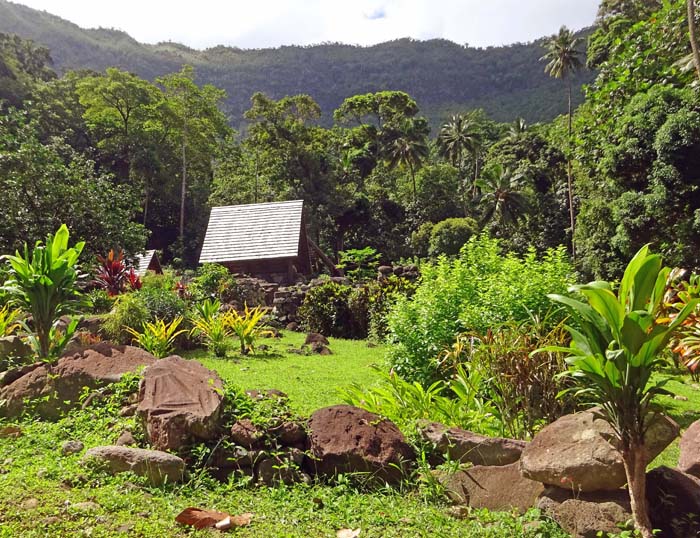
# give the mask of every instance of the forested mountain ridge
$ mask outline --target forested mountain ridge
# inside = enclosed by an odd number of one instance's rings
[[[521,116],[530,122],[549,120],[567,110],[561,83],[546,75],[539,59],[542,55],[542,41],[481,49],[462,46],[446,40],[421,41],[402,39],[367,47],[338,44],[324,44],[305,47],[289,46],[272,49],[245,50],[221,46],[198,51],[176,43],[141,44],[124,32],[107,29],[84,29],[59,17],[4,0],[0,0],[0,32],[13,33],[49,48],[57,71],[61,73],[71,69],[93,69],[100,72],[111,65],[128,70],[148,80],[176,71],[185,63],[195,67],[199,80],[227,90],[226,111],[233,125],[239,125],[253,93],[260,90],[275,99],[302,93],[310,94],[322,107],[324,123],[331,123],[331,113],[348,96],[388,89],[405,91],[414,97],[434,128],[452,112],[481,107],[496,121],[509,121]],[[573,80],[577,87],[592,80],[593,72],[584,71]],[[583,101],[582,93],[576,92],[576,103]]]

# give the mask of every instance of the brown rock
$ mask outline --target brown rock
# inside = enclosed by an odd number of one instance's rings
[[[680,446],[679,469],[683,472],[694,476],[700,478],[700,419],[692,424],[690,426],[681,437]]]
[[[537,506],[544,514],[555,521],[574,538],[595,538],[599,531],[610,533],[617,533],[621,530],[617,524],[623,524],[631,519],[631,509],[628,495],[626,490],[604,491],[585,493],[578,493],[570,490],[553,487],[547,487],[540,497]]]
[[[216,436],[219,427],[218,421],[223,401],[223,384],[217,373],[194,361],[186,360],[177,356],[170,356],[155,363],[145,370],[140,386],[137,412],[145,425],[149,442],[159,450],[177,450],[194,439],[210,440]]]
[[[314,342],[310,344],[310,349],[312,353],[320,355],[332,355],[332,352],[329,347],[319,342]]]
[[[308,333],[305,340],[304,345],[310,345],[314,343],[319,343],[325,346],[329,345],[328,339],[324,336],[318,333]]]
[[[118,446],[99,446],[88,450],[82,460],[87,463],[91,462],[100,466],[112,474],[130,471],[137,475],[147,477],[150,483],[154,485],[180,481],[183,477],[185,468],[184,461],[175,455],[160,451]]]
[[[247,449],[259,448],[263,445],[264,432],[256,427],[249,419],[241,419],[232,426],[230,434],[232,443]]]
[[[650,517],[654,529],[661,529],[661,538],[684,538],[700,536],[700,479],[677,470],[666,467],[660,467],[647,472],[647,498],[650,510]]]
[[[283,423],[279,426],[270,430],[269,430],[279,441],[282,445],[289,446],[294,446],[303,445],[307,439],[305,427],[297,422],[288,421]]]
[[[621,456],[617,448],[617,441],[611,426],[596,414],[594,410],[564,416],[544,428],[538,433],[524,450],[521,457],[521,472],[528,478],[553,486],[570,488],[578,492],[587,492],[603,490],[617,490],[626,483],[626,477]],[[658,414],[649,427],[646,438],[646,445],[649,463],[669,445],[678,434],[679,427],[672,419]]]
[[[33,353],[31,347],[17,335],[12,335],[8,336],[0,337],[0,369],[6,369],[2,367],[4,361],[8,359],[26,359],[32,356]]]
[[[298,331],[299,327],[299,324],[296,322],[289,322],[285,327],[286,330],[289,331]]]
[[[538,498],[544,489],[543,485],[525,478],[520,474],[518,462],[507,465],[491,466],[477,466],[451,474],[437,473],[437,478],[445,488],[447,494],[453,502],[470,506],[476,508],[484,508],[496,511],[510,511],[514,509],[522,513],[535,506]]]
[[[433,444],[440,455],[447,454],[451,460],[471,463],[475,465],[488,466],[508,465],[518,461],[523,450],[528,444],[524,441],[502,438],[488,437],[457,428],[448,428],[440,423],[429,422],[421,427],[421,435],[424,440]]]
[[[0,409],[0,416],[15,417],[21,413],[27,400],[32,402],[34,412],[43,418],[56,419],[69,409],[77,406],[84,387],[94,390],[119,380],[124,373],[133,372],[156,361],[155,357],[143,350],[130,346],[119,346],[108,343],[101,343],[84,349],[73,355],[64,356],[55,365],[37,364],[20,370],[20,375],[6,377],[5,384],[0,390],[0,401],[4,400],[4,404]]]
[[[309,460],[309,471],[325,477],[332,477],[339,473],[368,473],[373,477],[390,482],[397,482],[402,478],[403,472],[414,458],[414,453],[399,430],[393,423],[365,410],[347,405],[338,405],[321,409],[313,413],[308,423],[310,450],[312,456]]]
[[[131,432],[125,429],[120,435],[115,443],[116,446],[127,446],[136,445],[137,443]]]

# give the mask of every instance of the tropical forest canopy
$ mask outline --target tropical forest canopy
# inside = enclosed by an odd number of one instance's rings
[[[364,49],[342,45],[250,51],[220,48],[199,52],[172,45],[145,46],[112,31],[85,31],[55,17],[0,1],[0,28],[23,35],[0,35],[0,183],[7,200],[0,209],[0,248],[4,251],[40,238],[64,222],[97,253],[116,247],[134,252],[147,246],[164,249],[167,257],[185,265],[195,264],[211,206],[302,198],[309,208],[311,236],[330,254],[372,246],[385,262],[456,254],[469,238],[481,232],[501,239],[503,247],[518,253],[565,245],[581,272],[613,279],[641,245],[649,242],[671,264],[700,267],[700,95],[690,42],[686,0],[603,1],[595,29],[586,37],[565,30],[533,44],[477,51],[442,41],[399,41]],[[303,63],[306,74],[303,87],[289,83]],[[514,115],[509,122],[492,113],[497,106]],[[582,80],[589,80],[583,103],[576,97]],[[525,108],[508,108],[503,99],[516,97]],[[103,63],[89,64],[89,51]],[[563,115],[550,120],[553,110]]]

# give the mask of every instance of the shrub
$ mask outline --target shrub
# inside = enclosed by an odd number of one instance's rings
[[[376,277],[377,270],[379,263],[379,254],[373,247],[366,247],[362,249],[351,249],[339,252],[339,261],[338,268],[343,269],[347,277],[354,281],[358,281]]]
[[[348,404],[357,406],[392,420],[404,431],[410,434],[415,433],[418,420],[423,419],[440,422],[450,427],[454,426],[485,434],[496,434],[499,430],[499,422],[497,418],[497,409],[484,399],[480,393],[481,379],[477,373],[461,368],[450,382],[437,381],[425,389],[419,382],[410,382],[393,373],[388,374],[375,367],[382,379],[380,386],[369,388],[355,384],[340,391],[341,398]]]
[[[554,290],[564,293],[573,278],[573,271],[562,248],[548,251],[540,260],[532,250],[524,258],[501,254],[498,240],[480,236],[470,240],[462,249],[458,258],[452,262],[443,256],[436,263],[423,265],[421,282],[412,298],[399,298],[388,316],[390,339],[394,344],[390,359],[397,372],[409,380],[419,380],[427,384],[441,377],[436,358],[440,351],[452,344],[459,333],[466,332],[485,334],[489,327],[495,327],[507,321],[524,321],[533,316],[543,317],[551,305],[546,294]],[[554,324],[561,320],[561,315],[547,318]]]
[[[472,371],[480,372],[490,399],[499,411],[505,430],[502,434],[518,438],[536,433],[539,428],[574,410],[573,395],[564,391],[571,386],[570,381],[562,375],[567,369],[562,353],[541,348],[548,346],[564,346],[570,341],[562,321],[550,330],[546,324],[535,319],[520,324],[508,323],[473,339],[464,334],[461,339],[470,339],[469,345],[465,346],[464,359],[469,361]]]
[[[422,258],[426,258],[428,255],[430,243],[430,238],[434,225],[432,222],[427,222],[422,224],[411,234],[410,243],[413,255]]]
[[[197,274],[192,280],[189,285],[189,291],[193,300],[197,301],[209,298],[215,298],[219,300],[223,303],[230,303],[236,301],[240,295],[240,291],[234,277],[227,268],[219,264],[211,263],[207,263],[198,268]]]
[[[435,257],[442,255],[454,256],[459,254],[461,248],[477,233],[479,228],[477,222],[471,218],[450,218],[437,223],[431,228],[428,249],[428,256]]]
[[[95,289],[88,293],[86,298],[86,302],[93,314],[102,314],[110,311],[113,306],[113,301],[106,290],[102,289]]]
[[[124,260],[124,253],[120,250],[117,254],[112,248],[106,257],[97,256],[98,266],[94,282],[110,296],[116,296],[123,292],[126,286],[127,280],[127,269]]]
[[[150,321],[150,313],[148,308],[142,298],[143,291],[139,292],[124,294],[118,297],[115,301],[112,309],[105,319],[103,327],[106,336],[111,340],[115,342],[125,344],[130,342],[131,338],[126,328],[129,327],[139,331],[146,322]]]
[[[157,317],[167,322],[171,322],[176,318],[184,315],[186,306],[184,301],[179,297],[175,291],[154,287],[144,288],[137,293],[149,312],[149,320],[154,321]]]
[[[142,289],[149,288],[157,288],[171,291],[175,289],[178,278],[173,271],[167,269],[161,274],[151,272],[147,272],[142,278]]]
[[[156,318],[155,322],[147,322],[143,324],[140,330],[136,330],[130,327],[126,328],[127,332],[133,336],[133,340],[140,347],[158,358],[166,357],[172,353],[177,336],[186,332],[184,329],[178,329],[179,325],[183,321],[183,317],[177,317],[167,324],[163,319]]]
[[[12,335],[21,327],[20,321],[22,313],[20,309],[13,309],[8,305],[4,305],[0,310],[0,337]]]
[[[352,287],[330,281],[310,289],[298,311],[298,317],[305,330],[322,334],[326,336],[341,337],[347,337],[352,331],[352,314],[348,302],[353,291]]]

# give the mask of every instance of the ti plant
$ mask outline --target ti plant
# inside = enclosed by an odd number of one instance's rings
[[[126,281],[128,277],[128,271],[124,260],[124,256],[122,250],[117,253],[111,249],[106,257],[96,256],[99,263],[95,278],[95,283],[105,290],[112,297],[119,295],[124,289]]]
[[[17,308],[13,309],[8,305],[4,305],[0,310],[0,337],[5,336],[9,336],[15,333],[21,326],[20,320],[22,315],[21,310]]]
[[[682,323],[676,330],[671,340],[673,352],[679,357],[681,363],[688,369],[695,380],[699,378],[700,354],[700,312],[696,308]],[[670,274],[664,301],[665,314],[670,320],[675,318],[689,302],[700,298],[700,275],[692,274],[687,281],[683,279],[687,271],[676,268]]]
[[[670,269],[662,267],[662,257],[650,253],[648,246],[644,246],[628,264],[616,295],[608,282],[598,281],[573,287],[570,291],[581,294],[586,302],[559,295],[550,295],[551,299],[566,306],[570,312],[573,323],[568,329],[572,340],[569,348],[551,348],[568,353],[569,373],[578,386],[575,394],[590,403],[601,407],[603,416],[610,424],[619,440],[620,451],[624,463],[635,527],[643,538],[651,538],[653,534],[645,496],[646,488],[645,469],[649,462],[645,444],[645,434],[654,416],[651,405],[656,395],[669,394],[663,388],[664,381],[652,381],[652,374],[662,362],[660,355],[668,345],[673,333],[696,308],[697,300],[689,301],[672,320],[662,316],[662,302]]]
[[[158,358],[166,357],[172,353],[177,336],[186,332],[184,329],[177,330],[183,319],[180,315],[168,323],[158,318],[153,322],[146,322],[141,332],[127,326],[126,330],[134,337],[134,341],[142,348]]]
[[[51,360],[59,357],[77,324],[71,322],[62,332],[58,327],[61,316],[73,313],[80,300],[80,294],[76,285],[79,277],[78,260],[84,246],[84,241],[68,248],[69,232],[66,226],[62,225],[56,233],[47,237],[45,244],[38,240],[31,252],[25,242],[23,254],[17,251],[15,255],[7,255],[3,257],[10,264],[10,278],[3,287],[12,303],[31,314],[34,334],[30,341],[34,346],[36,351],[43,360]]]

